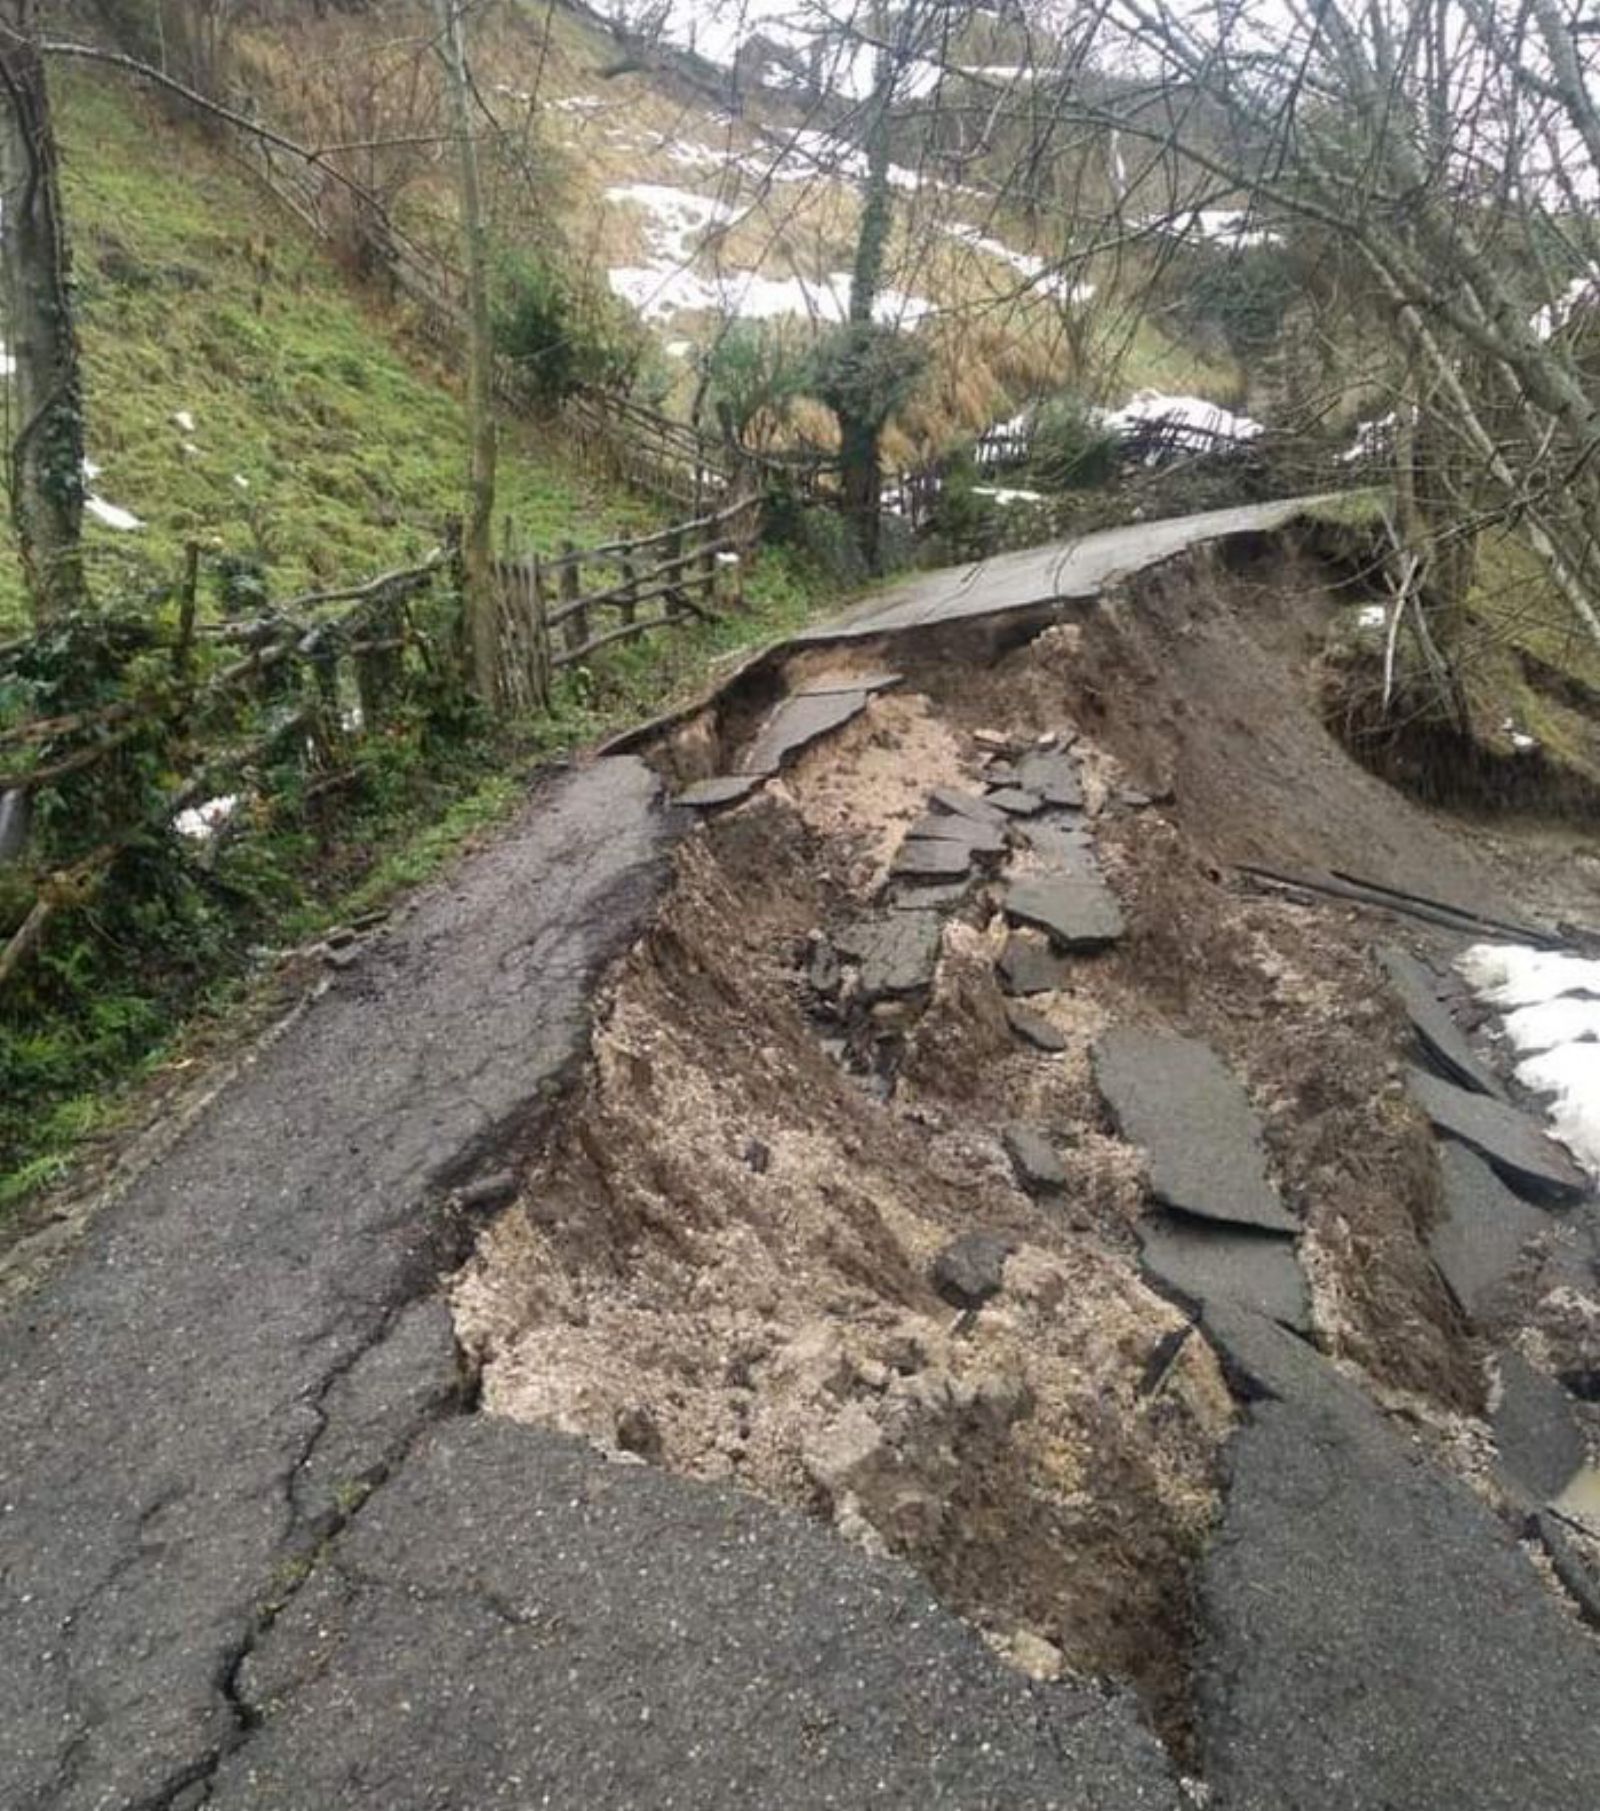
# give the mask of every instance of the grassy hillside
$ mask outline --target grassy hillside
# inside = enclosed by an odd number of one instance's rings
[[[96,493],[145,524],[135,531],[87,524],[97,587],[106,596],[171,578],[189,536],[264,566],[275,593],[375,572],[435,545],[441,522],[460,507],[464,441],[459,400],[446,375],[407,349],[406,319],[379,311],[332,270],[296,223],[193,134],[175,127],[123,81],[79,78],[61,82],[58,93],[68,215],[74,243],[87,374],[88,444]],[[646,505],[576,470],[568,447],[543,445],[526,425],[508,434],[499,504],[531,544],[549,546],[564,535],[597,540],[651,517]],[[18,620],[22,603],[10,547],[0,557],[0,628]]]

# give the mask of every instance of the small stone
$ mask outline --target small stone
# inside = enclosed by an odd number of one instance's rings
[[[356,944],[347,944],[337,948],[324,947],[322,953],[325,964],[337,970],[346,970],[354,966],[360,959],[363,953],[363,946]]]
[[[997,964],[998,972],[1003,985],[1013,995],[1024,996],[1061,990],[1069,986],[1073,971],[1070,960],[1056,953],[1041,937],[1031,933],[1011,933]]]
[[[746,1142],[743,1153],[744,1161],[753,1172],[762,1176],[768,1172],[771,1162],[771,1151],[769,1146],[759,1138],[751,1136]]]
[[[650,1463],[659,1463],[663,1455],[662,1438],[658,1424],[652,1411],[644,1405],[635,1404],[624,1408],[618,1412],[616,1424],[616,1444],[623,1451],[632,1453]]]
[[[932,1262],[931,1277],[935,1290],[948,1304],[965,1311],[976,1310],[998,1293],[1002,1285],[1005,1261],[1015,1247],[1002,1235],[986,1231],[974,1231],[963,1235],[943,1248]]]
[[[1007,1020],[1018,1036],[1038,1049],[1048,1053],[1056,1053],[1068,1048],[1067,1036],[1045,1016],[1026,1007],[1008,1001],[1006,1008]]]
[[[1014,1664],[1024,1673],[1035,1680],[1050,1682],[1059,1680],[1065,1671],[1065,1658],[1061,1649],[1030,1630],[1018,1630],[1009,1643]]]
[[[973,732],[973,740],[981,747],[1002,752],[1009,752],[1015,747],[1012,738],[997,730],[981,728]]]
[[[1002,1130],[1002,1143],[1011,1161],[1018,1180],[1027,1192],[1034,1194],[1058,1191],[1066,1184],[1066,1172],[1056,1151],[1048,1137],[1034,1127],[1013,1123]]]
[[[502,1205],[514,1198],[518,1190],[518,1180],[512,1171],[501,1171],[479,1179],[456,1190],[453,1197],[458,1207],[470,1211],[482,1211]]]

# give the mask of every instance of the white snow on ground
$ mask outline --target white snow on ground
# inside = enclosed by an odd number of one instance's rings
[[[1574,995],[1564,995],[1512,1010],[1504,1019],[1504,1029],[1507,1039],[1519,1054],[1526,1055],[1548,1051],[1562,1045],[1600,1039],[1600,1000]]]
[[[1060,272],[1047,273],[1047,262],[1034,254],[1018,251],[968,225],[958,223],[944,226],[941,230],[974,250],[1008,265],[1026,278],[1039,291],[1072,302],[1084,302],[1094,297],[1095,285],[1086,283],[1069,284]]]
[[[1577,1041],[1529,1058],[1516,1066],[1516,1078],[1536,1093],[1552,1096],[1545,1109],[1552,1132],[1593,1176],[1600,1180],[1600,1045]]]
[[[1361,606],[1358,619],[1359,625],[1362,629],[1381,629],[1385,624],[1387,616],[1386,606],[1379,604]]]
[[[558,98],[548,104],[556,110],[581,114],[603,111],[608,103],[599,96],[577,94]],[[498,91],[527,102],[531,97],[501,86]]]
[[[973,494],[990,498],[998,505],[1003,507],[1021,503],[1028,504],[1047,501],[1045,494],[1027,488],[996,486],[973,486]]]
[[[1197,397],[1172,396],[1149,390],[1139,392],[1121,410],[1100,412],[1101,425],[1123,438],[1131,438],[1140,430],[1164,424],[1169,447],[1181,451],[1207,451],[1224,442],[1243,443],[1263,433],[1261,424]]]
[[[183,433],[191,435],[196,431],[196,419],[192,412],[186,409],[177,411],[172,415],[172,421]]]
[[[1502,1010],[1535,1004],[1575,993],[1600,999],[1600,961],[1559,951],[1538,950],[1517,944],[1485,944],[1472,945],[1456,960],[1455,967],[1471,989],[1489,1005]]]
[[[736,210],[722,201],[666,185],[641,183],[608,188],[606,200],[641,206],[652,218],[647,234],[652,262],[646,266],[616,267],[607,273],[612,291],[632,303],[647,319],[662,319],[682,310],[755,319],[795,315],[832,323],[846,319],[850,286],[849,273],[831,273],[819,282],[797,277],[777,279],[741,269],[704,276],[692,270],[698,239],[710,226],[725,224],[736,217]],[[933,310],[930,302],[898,291],[885,289],[879,296],[873,314],[881,322],[911,327]]]
[[[222,795],[180,812],[173,820],[173,825],[179,834],[197,841],[207,841],[232,814],[239,804],[238,795]]]
[[[1351,446],[1338,457],[1341,464],[1352,464],[1381,454],[1387,447],[1396,423],[1396,415],[1392,411],[1382,417],[1359,422]]]
[[[802,127],[786,133],[764,133],[764,149],[736,160],[741,171],[755,177],[781,182],[807,182],[822,176],[859,182],[867,176],[867,158],[860,148],[824,130]],[[919,190],[923,181],[916,171],[892,163],[887,171],[890,186],[910,193]]]
[[[89,514],[107,527],[122,531],[133,531],[143,529],[146,524],[131,512],[91,492],[85,499],[85,507]]]
[[[1600,273],[1592,273],[1586,276],[1575,278],[1555,301],[1540,308],[1529,322],[1538,338],[1548,339],[1569,320],[1575,309],[1581,304],[1593,304],[1600,296]]]
[[[1545,1108],[1552,1132],[1593,1176],[1600,1180],[1600,1041],[1600,961],[1560,951],[1537,950],[1514,944],[1476,944],[1463,953],[1454,966],[1482,1001],[1507,1012],[1504,1029],[1515,1050],[1525,1053],[1513,1073],[1533,1092],[1550,1097]]]
[[[4,344],[0,342],[0,379],[12,377],[15,372],[15,360]]]

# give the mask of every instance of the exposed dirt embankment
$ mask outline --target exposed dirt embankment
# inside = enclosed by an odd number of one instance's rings
[[[1331,602],[1309,563],[1177,561],[1086,616],[989,663],[887,650],[907,680],[739,807],[686,838],[667,902],[608,988],[591,1070],[516,1207],[492,1229],[455,1290],[459,1332],[483,1365],[484,1405],[695,1476],[731,1479],[907,1558],[1025,1669],[1107,1674],[1133,1684],[1181,1755],[1188,1731],[1189,1570],[1216,1514],[1219,1451],[1234,1413],[1212,1351],[1142,1278],[1133,1228],[1146,1199],[1142,1156],[1113,1134],[1090,1068],[1094,1040],[1113,1024],[1206,1039],[1243,1083],[1262,1121],[1277,1188],[1296,1217],[1318,1340],[1449,1428],[1482,1408],[1476,1356],[1421,1241],[1438,1203],[1433,1145],[1400,1086],[1403,1033],[1355,914],[1249,893],[1227,863],[1339,866],[1472,902],[1492,896],[1492,879],[1461,840],[1354,765],[1320,723],[1309,662]],[[872,1000],[840,951],[863,914],[884,911],[885,871],[936,786],[980,788],[996,753],[1075,737],[1085,830],[1127,923],[1114,947],[1065,959],[1057,985],[1028,999],[1048,1035],[1021,1037],[995,969],[1007,935],[992,874],[945,899],[930,985]],[[951,1241],[981,1229],[1008,1245],[999,1292],[975,1314],[957,1314],[935,1287],[934,1260]],[[677,730],[667,763],[692,778],[725,756],[751,715],[737,704]],[[1001,1135],[1021,1123],[1042,1133],[1060,1164],[1059,1185],[1030,1189]],[[887,657],[878,649],[796,661],[790,682]],[[1039,856],[1008,830],[1007,873],[1026,875]]]

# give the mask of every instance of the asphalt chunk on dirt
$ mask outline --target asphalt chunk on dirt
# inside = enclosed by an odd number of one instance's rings
[[[1420,1811],[1567,1811],[1590,1798],[1600,1771],[1600,1649],[1546,1587],[1513,1536],[1466,1486],[1429,1463],[1354,1387],[1296,1338],[1258,1317],[1238,1316],[1218,1329],[1261,1392],[1226,1452],[1229,1483],[1222,1523],[1201,1567],[1198,1689],[1203,1775],[1227,1811],[1367,1811],[1384,1804]]]
[[[1097,1043],[1094,1054],[1095,1078],[1123,1138],[1147,1153],[1151,1195],[1163,1205],[1204,1219],[1292,1234],[1301,1230],[1267,1175],[1260,1122],[1241,1085],[1211,1049],[1198,1040],[1128,1028],[1114,1028]]]
[[[1492,1419],[1501,1473],[1514,1492],[1537,1505],[1556,1500],[1586,1461],[1586,1445],[1564,1388],[1516,1352],[1505,1352],[1498,1360],[1498,1399]]]
[[[737,774],[717,776],[694,783],[675,795],[674,803],[691,809],[714,810],[741,802],[763,783],[765,775],[758,773]]]
[[[1126,927],[1121,907],[1108,886],[1098,877],[1050,874],[1013,881],[1004,895],[1004,911],[1011,921],[1045,931],[1055,949],[1067,952],[1085,952],[1103,948],[1123,937]]]
[[[1590,1180],[1565,1149],[1549,1137],[1534,1119],[1510,1105],[1456,1086],[1424,1071],[1411,1069],[1407,1083],[1410,1092],[1431,1123],[1478,1152],[1515,1186],[1558,1199],[1579,1199],[1591,1192]]]
[[[435,1806],[554,1805],[616,1811],[671,1805],[709,1811],[878,1805],[921,1811],[933,1804],[1026,1811],[1178,1811],[1181,1800],[1166,1759],[1126,1695],[1079,1683],[1042,1688],[1007,1668],[901,1564],[856,1553],[826,1530],[737,1491],[679,1480],[649,1466],[609,1464],[580,1442],[487,1416],[448,1422],[426,1438],[400,1476],[374,1497],[315,1581],[273,1624],[241,1675],[242,1696],[261,1726],[218,1769],[210,1811],[432,1811]]]
[[[1439,1159],[1443,1190],[1443,1213],[1428,1235],[1430,1251],[1459,1305],[1468,1315],[1479,1315],[1519,1268],[1528,1245],[1554,1225],[1550,1212],[1526,1202],[1507,1187],[1480,1156],[1451,1138],[1440,1144]]]
[[[1425,1052],[1458,1086],[1504,1100],[1504,1088],[1475,1052],[1439,996],[1433,971],[1409,952],[1392,945],[1379,950],[1379,961],[1407,1014]]]
[[[1162,1290],[1196,1310],[1217,1299],[1251,1310],[1303,1334],[1311,1331],[1309,1295],[1291,1243],[1278,1235],[1192,1221],[1183,1216],[1159,1211],[1146,1214],[1138,1224],[1142,1266]]]
[[[851,721],[865,709],[872,694],[859,688],[846,691],[789,697],[780,702],[736,762],[737,773],[764,776],[778,772],[807,747]]]

